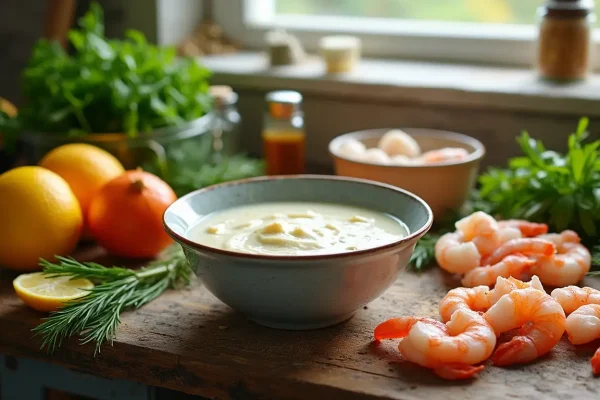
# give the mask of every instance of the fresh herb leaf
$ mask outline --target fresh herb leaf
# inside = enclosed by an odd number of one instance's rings
[[[435,244],[441,235],[433,233],[427,233],[424,237],[420,239],[416,245],[411,257],[409,265],[411,268],[418,272],[422,271],[433,265],[433,262],[435,258]]]

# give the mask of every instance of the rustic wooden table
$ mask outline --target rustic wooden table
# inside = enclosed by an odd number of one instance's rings
[[[340,325],[322,330],[297,332],[268,329],[248,321],[209,294],[199,282],[182,291],[171,291],[138,311],[124,314],[114,347],[105,346],[100,354],[94,358],[92,346],[81,346],[74,339],[55,355],[47,356],[39,350],[39,340],[31,336],[31,330],[44,315],[26,308],[14,294],[10,284],[14,275],[4,272],[0,273],[0,353],[46,361],[98,376],[123,379],[218,399],[444,399],[501,399],[505,398],[584,399],[600,399],[600,381],[591,376],[589,360],[598,343],[575,348],[564,338],[551,354],[530,365],[510,368],[497,368],[490,365],[474,380],[462,382],[449,382],[441,380],[425,369],[403,361],[397,352],[393,340],[377,344],[372,342],[373,328],[380,322],[394,316],[412,314],[437,317],[437,304],[448,289],[458,283],[437,268],[420,275],[407,272],[382,297],[360,311],[354,318]],[[600,288],[600,279],[587,278],[584,284]]]

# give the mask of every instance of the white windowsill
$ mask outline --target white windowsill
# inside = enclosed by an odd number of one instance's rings
[[[323,61],[312,55],[304,64],[296,66],[270,68],[265,54],[257,52],[242,52],[231,55],[205,57],[201,60],[213,73],[215,83],[231,85],[241,89],[259,90],[291,89],[300,91],[304,94],[351,100],[383,102],[407,102],[469,108],[498,109],[510,111],[574,115],[591,117],[600,115],[600,75],[595,74],[585,81],[567,84],[555,84],[539,80],[533,70],[526,69],[411,61],[370,59],[363,59],[356,70],[347,75],[329,76],[325,74]]]

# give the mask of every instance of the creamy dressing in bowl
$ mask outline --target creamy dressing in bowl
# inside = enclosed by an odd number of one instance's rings
[[[189,239],[200,244],[219,249],[248,254],[282,256],[321,255],[343,253],[373,248],[392,243],[406,237],[409,233],[407,226],[401,221],[387,214],[363,208],[331,203],[305,202],[271,202],[236,207],[211,214],[203,218],[194,226],[190,228],[186,235]]]

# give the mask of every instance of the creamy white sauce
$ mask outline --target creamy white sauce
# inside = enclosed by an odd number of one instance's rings
[[[277,203],[266,203],[237,207],[214,213],[205,217],[195,226],[189,230],[186,236],[192,241],[215,248],[244,253],[264,255],[317,255],[341,253],[372,248],[394,242],[408,235],[408,228],[399,220],[386,214],[362,208],[328,203],[296,202],[279,202]]]

